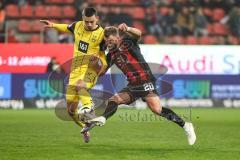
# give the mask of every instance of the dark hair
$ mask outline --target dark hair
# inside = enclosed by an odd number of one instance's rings
[[[110,35],[117,36],[115,35],[119,35],[119,33],[118,28],[117,28],[113,26],[108,26],[110,27],[106,27],[104,30],[104,36],[108,38]]]
[[[96,15],[97,17],[97,12],[95,8],[92,7],[88,7],[84,9],[82,13],[82,16],[91,17],[91,16]]]

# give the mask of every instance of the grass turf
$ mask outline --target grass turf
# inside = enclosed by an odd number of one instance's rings
[[[59,120],[55,115],[53,110],[0,110],[0,159],[3,160],[25,159],[38,160],[42,159],[61,160],[67,159],[74,160],[84,159],[89,160],[95,159],[97,160],[101,159],[144,160],[152,159],[169,160],[221,160],[230,159],[235,160],[240,159],[240,109],[224,109],[217,108],[213,109],[193,109],[192,117],[197,135],[197,143],[193,146],[188,146],[185,134],[181,128],[174,124],[165,120],[151,117],[151,112],[147,110],[142,111],[138,111],[134,109],[119,109],[116,115],[110,119],[104,127],[96,127],[91,132],[92,139],[90,143],[86,144],[82,142],[82,138],[80,134],[80,129],[72,122],[67,122]],[[187,119],[188,115],[188,109],[173,109]]]

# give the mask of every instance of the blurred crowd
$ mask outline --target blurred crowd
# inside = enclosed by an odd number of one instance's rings
[[[89,0],[75,0],[73,4],[76,10],[76,16],[63,22],[70,22],[80,20],[82,9],[88,6],[94,6],[97,10],[100,18],[101,26],[116,25],[125,21],[129,26],[140,27],[144,34],[141,43],[179,44],[198,44],[200,39],[205,39],[205,42],[199,44],[216,44],[214,45],[230,44],[234,44],[236,45],[240,43],[240,0],[132,0],[135,4],[126,4],[122,5],[103,3],[95,3]],[[7,14],[4,6],[11,4],[16,4],[20,7],[26,5],[44,5],[46,0],[2,0],[0,3],[0,41],[4,42],[4,29],[6,20],[12,20],[6,16]],[[48,43],[69,43],[73,42],[73,38],[66,34],[62,34],[52,30],[46,30],[44,41]],[[143,18],[137,18],[133,15],[141,13],[134,13],[133,7],[143,8]],[[10,27],[8,36],[13,39],[11,36],[15,35],[18,31]],[[16,37],[17,41],[22,41],[20,36]]]
[[[175,0],[170,1],[168,0],[158,0],[146,1],[142,0],[142,4],[146,10],[146,16],[144,20],[144,23],[147,30],[148,34],[156,35],[159,41],[163,43],[169,43],[169,37],[176,36],[185,37],[192,36],[197,38],[200,37],[205,37],[207,36],[213,40],[215,40],[212,44],[231,44],[231,41],[229,41],[229,37],[233,37],[232,36],[238,40],[240,36],[240,0]],[[219,29],[219,32],[215,31]]]

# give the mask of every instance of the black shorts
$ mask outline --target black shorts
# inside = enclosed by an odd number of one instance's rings
[[[128,93],[130,95],[131,99],[129,103],[127,104],[130,104],[140,98],[142,98],[143,101],[145,101],[145,97],[150,94],[153,94],[158,95],[156,87],[155,82],[146,82],[146,83],[139,85],[129,85],[121,90],[119,93]]]

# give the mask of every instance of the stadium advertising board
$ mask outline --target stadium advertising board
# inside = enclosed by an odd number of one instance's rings
[[[0,73],[45,73],[47,65],[50,61],[52,57],[56,57],[58,63],[62,64],[66,61],[70,59],[71,59],[72,55],[73,49],[72,45],[64,44],[0,44]]]
[[[165,75],[157,79],[157,88],[162,100],[162,104],[165,106],[188,107],[190,106],[195,107],[212,107],[216,106],[235,107],[240,107],[240,91],[239,76],[235,75]],[[14,108],[16,109],[30,107],[30,106],[40,108],[53,108],[55,104],[64,98],[65,89],[67,82],[65,76],[56,77],[49,82],[49,74],[0,74],[0,108]],[[121,90],[124,86],[125,77],[121,75],[105,75],[99,79],[98,83],[93,89],[92,94],[94,98],[96,94],[99,98],[99,93],[109,94],[113,94],[117,91]],[[53,86],[57,87],[57,91],[51,87]]]
[[[141,45],[142,52],[147,62],[151,63],[162,64],[168,68],[167,74],[216,74],[233,75],[240,74],[240,47],[236,46],[208,46],[164,45]],[[6,45],[4,44],[0,44],[0,73],[45,73],[47,65],[51,58],[52,57],[56,57],[58,62],[62,64],[72,58],[73,46],[68,44],[10,44]]]
[[[193,75],[195,76],[189,75],[166,75],[161,78],[161,80],[167,81],[171,83],[173,88],[172,92],[170,94],[162,95],[167,97],[168,98],[172,97],[176,99],[183,99],[181,98],[194,99],[208,98],[217,99],[240,99],[240,89],[239,76],[229,75],[230,76],[216,75]]]
[[[0,99],[10,99],[11,97],[11,81],[12,83],[11,78],[11,74],[0,74]]]
[[[68,82],[68,77],[65,75],[56,75],[51,77],[50,74],[0,74],[0,99],[61,99],[65,97],[64,95],[65,93]],[[97,84],[94,86],[93,90],[105,91],[111,93],[113,93],[113,87],[111,81],[111,79],[109,75],[105,75],[104,77],[100,77]]]
[[[64,85],[64,79],[60,77],[57,79],[50,81],[53,83],[52,85],[56,86],[60,92],[58,92],[51,88],[49,80],[49,75],[47,74],[13,74],[12,77],[12,88],[14,89],[12,92],[12,99],[41,99],[39,98],[46,99],[58,99],[63,98],[63,94],[65,90]]]
[[[167,74],[224,74],[228,75],[235,74],[240,74],[240,47],[236,46],[195,46],[190,45],[186,46],[178,45],[142,45],[141,48],[145,58],[147,62],[158,63],[167,66],[168,70]]]
[[[185,106],[200,107],[198,106],[207,107],[221,106],[230,107],[240,107],[240,92],[239,75],[230,75],[226,76],[220,75],[167,75],[158,80],[159,86],[158,90],[161,96],[164,100],[162,102],[164,106],[174,106],[178,107]],[[168,81],[172,86],[172,91],[167,93],[166,92],[164,86],[163,82]],[[161,94],[162,93],[166,93],[167,94]]]

